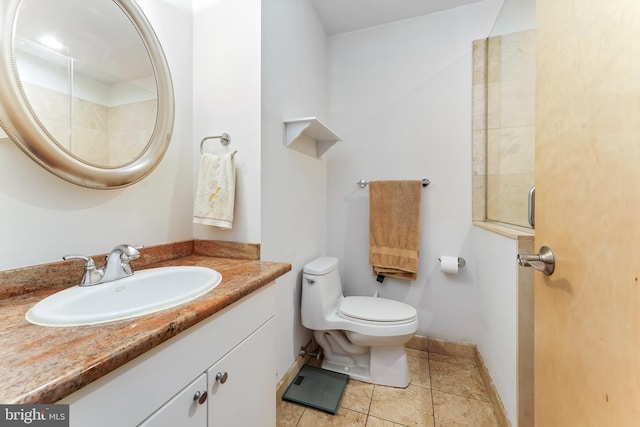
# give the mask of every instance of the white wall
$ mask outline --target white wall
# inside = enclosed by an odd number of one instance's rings
[[[149,245],[182,240],[191,238],[193,136],[192,129],[193,96],[192,91],[192,17],[191,2],[172,2],[168,0],[139,0],[140,5],[154,28],[164,48],[171,72],[175,93],[176,108],[175,125],[172,141],[164,158],[156,169],[146,178],[135,185],[121,189],[100,191],[75,186],[52,175],[33,162],[8,140],[0,141],[0,270],[60,260],[61,256],[71,253],[90,254],[103,253],[120,243],[128,243]]]
[[[504,0],[503,6],[491,31],[491,36],[497,36],[536,28],[536,0]]]
[[[330,37],[328,55],[329,108],[328,123],[344,140],[329,151],[328,179],[329,253],[340,257],[343,283],[347,294],[372,294],[378,289],[381,296],[403,301],[418,308],[419,334],[475,344],[478,336],[477,289],[471,219],[471,55],[472,41],[487,36],[500,7],[501,1],[486,0],[471,5],[403,21]],[[423,228],[418,279],[414,283],[387,278],[382,286],[376,283],[368,263],[368,191],[355,186],[358,180],[429,178],[433,183],[423,191]],[[469,262],[457,276],[446,276],[440,270],[437,258],[442,255],[462,256]]]
[[[347,294],[372,294],[376,289],[383,296],[407,302],[418,309],[420,335],[478,344],[512,424],[516,426],[516,288],[515,241],[471,226],[471,119],[471,41],[488,36],[502,1],[484,1],[444,12],[330,37],[328,53],[328,124],[345,140],[328,151],[328,253],[340,257],[343,283]],[[383,285],[377,284],[368,264],[368,191],[355,186],[359,179],[429,179],[433,182],[423,192],[423,228],[418,281],[408,282],[386,278]],[[462,256],[468,263],[456,277],[442,274],[437,259],[441,255]]]
[[[477,346],[490,373],[495,386],[502,400],[512,425],[517,425],[516,385],[517,359],[517,298],[516,275],[517,266],[516,259],[517,247],[516,240],[476,227],[473,234],[474,251],[476,255],[476,267],[478,295],[478,335]]]
[[[237,150],[235,158],[237,175],[236,184],[236,197],[233,227],[230,231],[199,224],[193,224],[193,234],[195,238],[248,242],[260,242],[261,195],[260,190],[261,148],[260,144],[261,132],[260,102],[261,79],[261,0],[193,0],[194,11],[193,72],[194,109],[193,120],[193,138],[188,141],[195,148],[193,156],[193,180],[195,189],[200,159],[199,144],[204,137],[219,135],[224,132],[230,134],[231,142],[226,148],[217,140],[210,140],[205,143],[205,151],[216,154]]]
[[[325,59],[326,39],[323,28],[308,0],[270,0],[263,3],[262,102],[262,258],[292,263],[292,271],[278,280],[277,349],[277,371],[279,376],[285,373],[297,356],[300,347],[309,341],[310,333],[300,323],[300,297],[301,271],[304,264],[314,258],[326,254],[327,160],[318,159],[283,146],[283,120],[315,116],[323,120],[325,111]]]

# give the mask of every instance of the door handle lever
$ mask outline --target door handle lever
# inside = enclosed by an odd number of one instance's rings
[[[532,267],[538,271],[543,273],[546,275],[550,275],[554,272],[555,266],[555,257],[551,249],[546,246],[542,246],[540,249],[538,254],[517,254],[517,260],[520,265],[526,267]]]

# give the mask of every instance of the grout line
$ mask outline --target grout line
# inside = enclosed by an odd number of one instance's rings
[[[432,359],[432,353],[426,350],[418,350],[427,354],[428,367],[429,387],[417,385],[418,384],[409,383],[412,385],[424,388],[429,388],[432,402],[432,418],[435,427],[438,427],[435,416],[434,389],[440,393],[441,393],[466,399],[490,404],[496,413],[495,407],[488,393],[484,379],[480,373],[481,368],[478,364],[477,359],[475,366],[462,365],[467,368],[472,368],[480,374],[487,395],[488,400],[482,400],[477,398],[444,391],[439,389],[434,388],[432,372],[432,361],[435,361],[452,365],[456,365],[456,363]],[[385,387],[373,384],[373,388],[366,414],[365,423],[367,423],[372,415],[370,414],[372,406],[374,395],[378,387]],[[302,418],[308,409],[305,406],[295,424],[296,427],[300,427]],[[380,418],[384,421],[394,422],[385,418]],[[405,427],[404,425],[396,423],[400,426]]]
[[[306,408],[304,408],[302,412],[301,412],[299,417],[295,425],[296,427],[299,426],[300,423],[306,410]]]
[[[432,414],[434,423],[434,427],[437,427],[436,422],[435,411],[434,396],[433,391],[434,393],[433,381],[431,373],[431,353],[427,351],[427,356],[429,371],[429,378],[430,390],[432,405]]]

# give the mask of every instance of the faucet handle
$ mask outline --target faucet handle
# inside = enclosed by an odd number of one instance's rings
[[[72,254],[63,256],[63,260],[80,259],[85,260],[84,273],[80,283],[80,286],[92,285],[97,283],[102,277],[103,272],[101,270],[97,269],[94,260],[90,257],[82,255]]]
[[[93,259],[91,257],[82,255],[74,254],[70,254],[62,257],[63,260],[77,259],[81,259],[85,261],[86,262],[85,269],[90,268],[95,268],[95,263]]]
[[[137,248],[142,248],[142,246],[135,246],[127,244],[120,244],[112,249],[110,253],[106,257],[103,279],[103,281],[109,281],[116,280],[120,278],[132,275],[133,271],[129,262],[140,257],[140,253]]]
[[[145,246],[139,245],[135,246],[127,244],[121,244],[112,249],[111,253],[120,252],[122,261],[128,261],[139,258],[140,254],[138,250]]]

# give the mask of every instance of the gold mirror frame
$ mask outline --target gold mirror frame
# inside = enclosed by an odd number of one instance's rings
[[[157,115],[154,129],[150,139],[143,151],[129,163],[115,167],[98,166],[81,160],[60,146],[45,127],[41,124],[26,97],[18,74],[14,53],[15,31],[16,19],[21,0],[3,0],[0,4],[0,76],[0,125],[10,138],[34,161],[51,173],[65,180],[80,186],[97,189],[114,189],[130,185],[146,177],[158,164],[167,150],[173,130],[174,120],[174,97],[169,68],[160,43],[150,24],[134,0],[103,0],[115,2],[135,27],[147,50],[154,70],[157,88]]]

